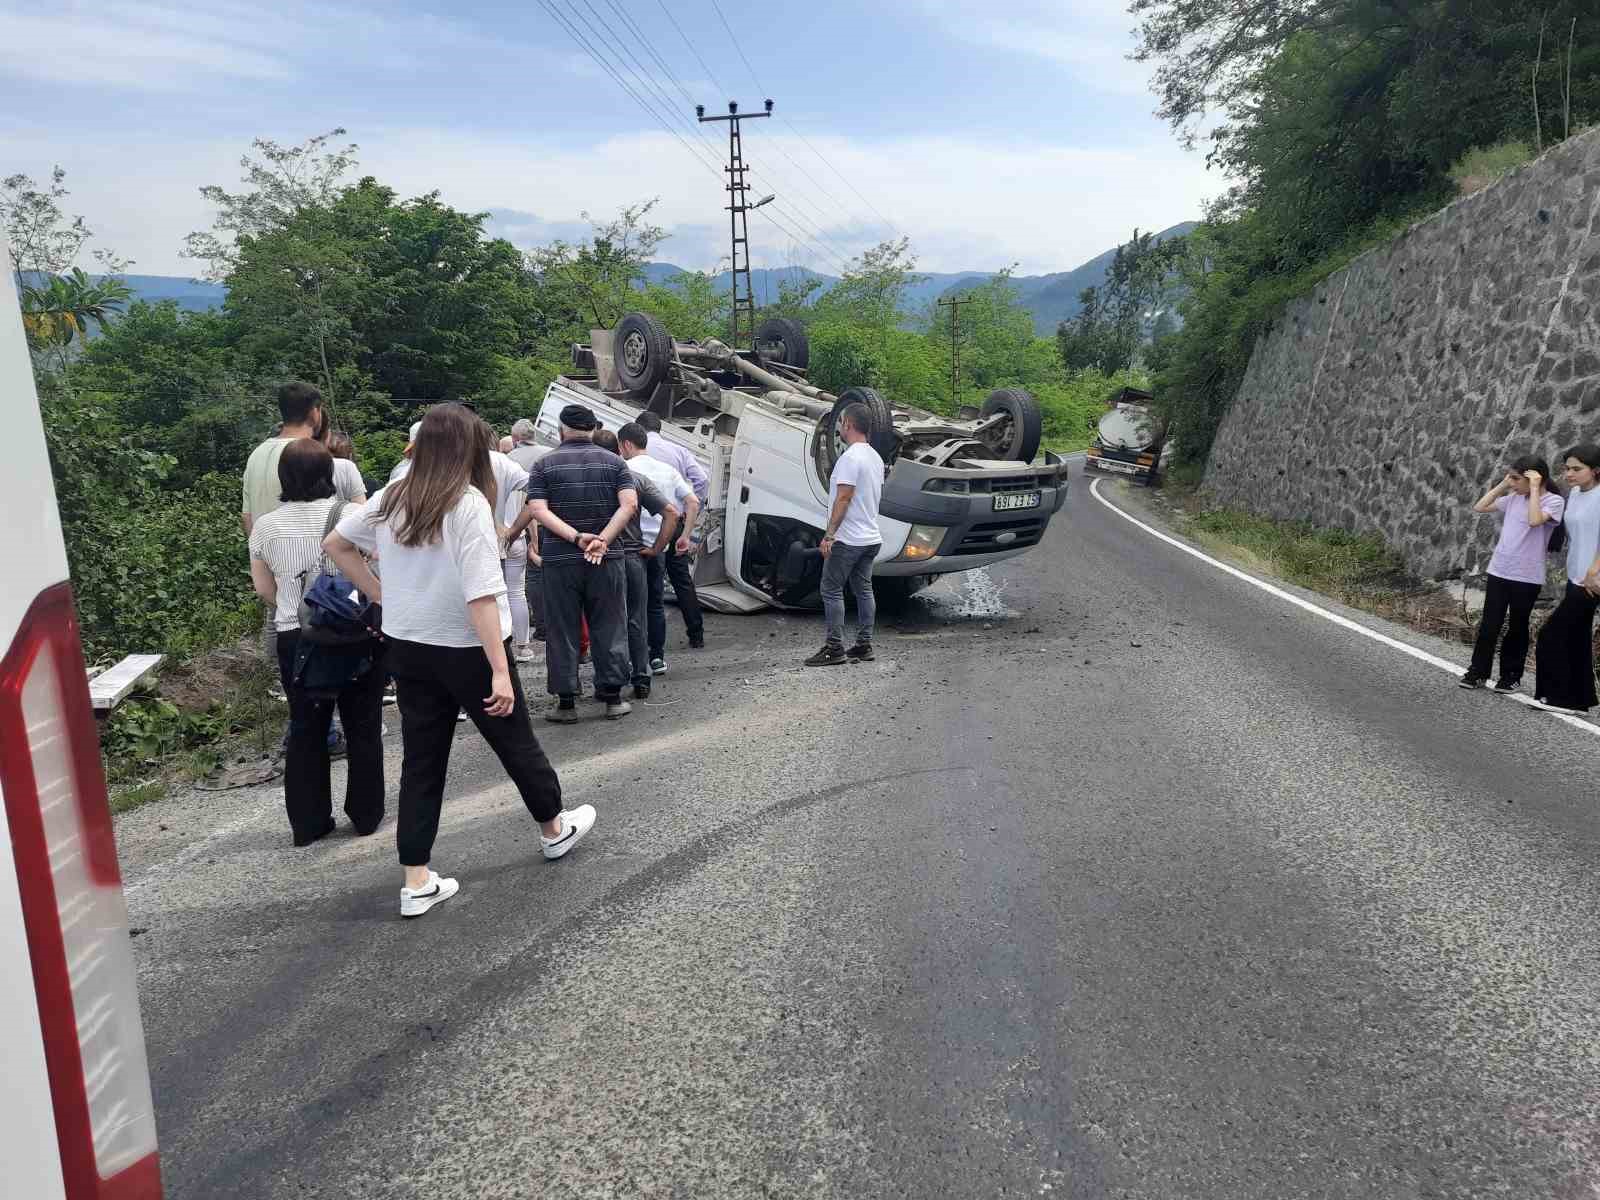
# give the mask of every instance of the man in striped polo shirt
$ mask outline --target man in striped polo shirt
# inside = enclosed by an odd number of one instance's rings
[[[547,718],[560,723],[576,722],[580,623],[588,619],[597,698],[605,702],[607,718],[620,718],[632,710],[620,693],[630,678],[630,660],[627,636],[626,570],[620,537],[639,506],[633,477],[619,456],[592,444],[591,437],[599,422],[590,410],[576,403],[561,410],[561,445],[534,463],[529,473],[526,508],[511,529],[511,540],[532,520],[541,526],[540,552],[543,563],[548,688],[560,701]]]

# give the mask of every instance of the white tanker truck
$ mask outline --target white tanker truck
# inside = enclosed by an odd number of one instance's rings
[[[1095,439],[1086,452],[1086,469],[1124,476],[1152,487],[1158,482],[1166,434],[1165,423],[1153,409],[1154,395],[1140,389],[1125,387],[1112,394],[1108,401],[1109,410],[1100,418]]]

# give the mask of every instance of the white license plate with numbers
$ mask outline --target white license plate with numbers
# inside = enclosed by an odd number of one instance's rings
[[[993,496],[993,511],[998,512],[1034,508],[1040,504],[1041,492],[1035,492],[1001,494]]]

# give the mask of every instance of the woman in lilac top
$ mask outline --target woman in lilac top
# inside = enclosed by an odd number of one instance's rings
[[[1529,620],[1546,577],[1546,556],[1552,535],[1562,521],[1564,498],[1549,486],[1549,468],[1543,459],[1530,455],[1515,459],[1506,475],[1473,504],[1473,511],[1480,514],[1499,513],[1502,527],[1488,570],[1485,604],[1470,667],[1458,685],[1464,688],[1480,688],[1490,674],[1501,629],[1509,614],[1509,623],[1500,651],[1500,678],[1494,689],[1505,694],[1518,690],[1529,646]]]

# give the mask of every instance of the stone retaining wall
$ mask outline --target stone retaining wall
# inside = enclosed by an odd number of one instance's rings
[[[1485,190],[1458,201],[1324,281],[1309,295],[1292,302],[1257,345],[1235,402],[1220,428],[1203,483],[1212,502],[1264,515],[1381,535],[1424,578],[1454,577],[1483,571],[1494,542],[1494,521],[1470,514],[1469,505],[1517,453],[1538,452],[1555,461],[1565,446],[1600,437],[1600,129],[1566,141]]]

